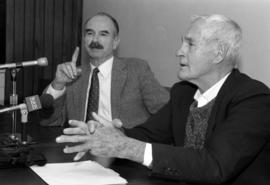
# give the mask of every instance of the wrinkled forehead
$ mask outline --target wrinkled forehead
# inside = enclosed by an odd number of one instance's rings
[[[188,29],[187,30],[184,36],[183,37],[184,40],[190,40],[198,42],[201,41],[202,37],[202,29],[201,24],[197,23],[192,23]]]
[[[95,16],[88,20],[86,24],[85,25],[85,30],[89,30],[90,29],[96,31],[105,31],[105,30],[111,33],[115,33],[116,32],[116,28],[115,28],[113,23],[111,19],[105,16],[100,15],[96,15],[98,16]]]
[[[205,40],[210,40],[212,37],[212,33],[211,29],[204,20],[197,20],[193,22],[192,23],[188,29],[185,36],[187,38],[192,38],[192,40],[196,40],[198,42],[207,41]]]

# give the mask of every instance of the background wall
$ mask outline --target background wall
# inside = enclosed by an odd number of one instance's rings
[[[5,9],[6,13],[6,24],[1,25],[6,31],[5,39],[6,57],[5,63],[9,63],[34,60],[45,56],[48,60],[48,67],[31,67],[20,70],[17,74],[16,91],[18,95],[19,102],[24,99],[24,97],[36,94],[41,94],[45,87],[51,82],[55,75],[57,64],[70,60],[74,48],[81,43],[81,38],[82,4],[82,0],[6,0],[6,5]],[[5,102],[8,103],[10,94],[12,94],[12,80],[8,69],[5,81]]]
[[[243,30],[244,35],[242,51],[242,61],[239,68],[244,72],[250,75],[254,78],[262,81],[270,87],[270,35],[270,23],[269,19],[270,15],[270,0],[131,0],[84,0],[83,9],[83,22],[89,17],[100,11],[104,11],[113,15],[118,21],[120,25],[120,35],[121,41],[118,53],[119,56],[128,57],[138,57],[148,61],[155,75],[162,85],[166,86],[170,86],[178,81],[177,74],[179,67],[179,61],[175,54],[180,45],[180,38],[184,33],[190,22],[190,17],[195,14],[212,14],[214,13],[223,14],[230,17],[239,23]],[[83,49],[82,60],[86,57]]]
[[[5,19],[6,18],[5,14],[6,10],[5,12],[6,1],[4,0],[0,0],[0,34],[0,65],[5,63],[5,26],[2,26],[6,24]],[[0,105],[4,104],[4,94],[5,76],[5,72],[0,70]]]

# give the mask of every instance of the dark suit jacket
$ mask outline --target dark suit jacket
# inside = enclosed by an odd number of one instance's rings
[[[129,128],[144,122],[152,114],[158,111],[169,99],[169,92],[161,86],[154,76],[147,62],[136,58],[115,58],[113,64],[111,82],[111,104],[112,118],[119,118],[124,122],[124,127]],[[75,82],[68,84],[65,95],[57,99],[54,104],[54,114],[48,118],[42,120],[40,124],[49,126],[62,125],[68,119],[84,120],[87,90],[90,71],[90,67],[89,63],[84,63],[82,66],[82,74]]]
[[[134,128],[130,130],[126,130],[126,134],[132,137],[152,143],[152,154],[153,158],[152,165],[152,173],[158,175],[174,179],[185,182],[203,184],[223,184],[241,185],[245,184],[250,185],[263,185],[270,184],[270,96],[268,87],[261,83],[252,79],[236,70],[234,70],[227,79],[220,90],[216,98],[208,123],[205,145],[203,149],[199,150],[183,148],[185,133],[185,128],[190,105],[193,101],[193,97],[197,87],[187,82],[182,82],[178,83],[172,88],[170,101],[157,113],[149,119],[146,123]]]

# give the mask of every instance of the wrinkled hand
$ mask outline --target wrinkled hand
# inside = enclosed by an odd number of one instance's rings
[[[72,59],[70,62],[66,62],[58,65],[57,68],[55,78],[52,83],[52,86],[56,89],[60,90],[63,89],[66,84],[75,80],[80,76],[82,70],[78,67],[76,67],[77,60],[79,53],[79,47],[76,47],[76,48],[73,54]]]
[[[72,127],[71,128],[67,128],[63,130],[63,133],[67,135],[89,135],[94,133],[96,129],[103,127],[112,127],[121,128],[122,126],[122,122],[118,119],[112,120],[114,121],[109,121],[93,112],[92,115],[95,120],[91,120],[86,123],[88,124],[86,124],[83,122],[72,120],[69,121],[69,123]],[[76,154],[74,158],[75,161],[80,160],[86,153],[89,149],[85,151],[81,151]]]
[[[92,120],[88,121],[88,127],[91,134],[93,134],[97,128],[106,127],[112,127],[121,128],[123,124],[122,123],[119,119],[115,119],[112,121],[107,120],[101,116],[98,115],[94,112],[92,112],[92,117],[93,115],[94,120]],[[74,160],[78,160],[82,158],[85,154],[87,152],[78,152],[74,158]]]
[[[75,143],[78,145],[64,148],[64,153],[74,153],[79,152],[77,155],[84,153],[90,150],[90,153],[97,156],[106,157],[113,157],[124,158],[132,160],[141,163],[143,162],[144,154],[145,147],[146,143],[128,137],[123,134],[118,128],[114,127],[108,127],[102,126],[94,130],[96,131],[91,135],[90,128],[86,133],[82,135],[81,133],[85,132],[85,127],[79,129],[77,128],[69,128],[68,130],[64,129],[64,134],[56,138],[56,143],[64,143],[68,142]],[[78,121],[73,120],[72,123],[74,125],[79,125]]]
[[[77,127],[71,128],[67,128],[63,131],[65,135],[61,135],[60,137],[56,138],[56,143],[64,143],[69,142],[74,143],[78,143],[77,145],[70,147],[66,147],[64,150],[65,153],[84,152],[90,151],[93,155],[95,155],[106,157],[118,157],[118,151],[122,151],[121,147],[125,141],[126,137],[119,129],[112,127],[101,127],[95,130],[95,133],[93,134],[90,133],[90,129],[85,128],[89,126],[82,122],[74,120],[70,120],[70,124]]]
[[[69,120],[69,123],[71,127],[69,128],[64,129],[63,132],[64,134],[71,135],[89,135],[91,134],[91,130],[89,128],[87,124],[81,121],[71,120]],[[86,152],[80,152],[75,155],[74,160],[76,161],[80,159],[84,156]],[[94,123],[90,123],[93,125],[94,125]]]

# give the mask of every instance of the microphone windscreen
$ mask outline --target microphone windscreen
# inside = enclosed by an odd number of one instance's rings
[[[42,58],[37,59],[37,62],[39,66],[48,66],[48,61],[46,57],[42,57]]]
[[[48,94],[42,94],[40,97],[41,103],[43,108],[39,112],[40,119],[41,118],[48,118],[54,113],[54,109],[53,105],[54,99],[52,95]]]
[[[40,101],[43,109],[44,108],[48,108],[52,107],[54,100],[53,96],[49,94],[43,94],[40,96]]]

